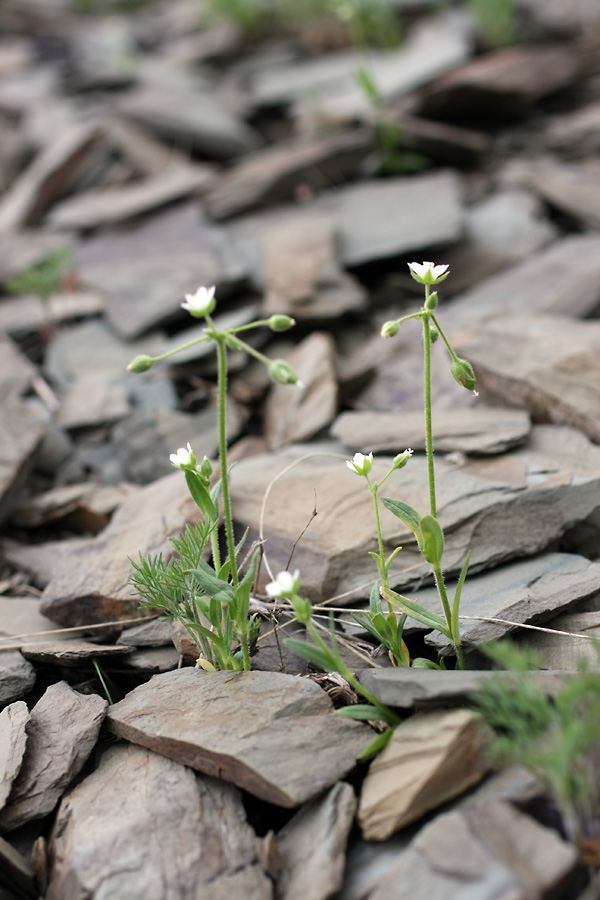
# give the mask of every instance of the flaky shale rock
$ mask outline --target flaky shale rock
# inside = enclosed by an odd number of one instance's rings
[[[361,793],[358,815],[359,823],[367,840],[384,840],[400,828],[417,820],[425,813],[458,795],[481,779],[488,767],[483,758],[483,751],[489,739],[489,733],[479,716],[468,710],[456,709],[417,715],[397,727],[387,746],[372,763]]]
[[[66,682],[58,682],[49,687],[33,709],[27,724],[27,742],[23,764],[9,796],[7,804],[0,814],[0,831],[11,831],[36,818],[40,818],[50,813],[57,803],[64,789],[81,769],[95,745],[107,706],[106,700],[96,695],[77,694]]]
[[[373,734],[367,725],[335,716],[328,696],[312,681],[272,672],[231,672],[203,673],[198,669],[186,668],[153,677],[110,708],[108,719],[110,729],[118,735],[207,774],[230,781],[260,798],[283,807],[294,807],[317,796],[354,768],[357,757],[370,743]]]
[[[47,900],[198,900],[205,897],[218,900],[272,900],[272,885],[259,867],[254,833],[248,824],[238,791],[225,783],[193,773],[190,769],[143,748],[121,744],[105,752],[97,770],[70,792],[61,803],[50,841],[50,867]]]
[[[17,775],[21,766],[27,740],[26,725],[30,714],[26,704],[22,701],[18,701],[4,708],[0,713],[0,810],[4,805],[6,800],[9,795],[13,782]]]

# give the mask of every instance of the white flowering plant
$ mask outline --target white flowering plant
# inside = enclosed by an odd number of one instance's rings
[[[242,558],[247,532],[236,545],[230,497],[226,423],[227,367],[227,349],[243,350],[266,365],[272,380],[282,384],[299,384],[295,372],[285,360],[271,360],[242,339],[239,333],[264,325],[276,332],[286,331],[296,323],[288,315],[276,315],[233,328],[219,329],[212,318],[216,303],[214,285],[208,288],[200,286],[193,294],[186,294],[182,306],[191,316],[204,319],[206,325],[200,337],[159,356],[138,356],[127,366],[130,372],[144,372],[157,362],[197,343],[211,341],[216,345],[218,365],[218,418],[220,479],[211,486],[212,464],[205,455],[200,463],[189,443],[170,455],[171,464],[184,474],[188,489],[201,514],[201,520],[171,541],[177,554],[165,563],[161,555],[131,561],[134,568],[131,583],[142,598],[142,606],[153,608],[180,620],[201,649],[198,665],[207,670],[250,668],[250,647],[257,635],[259,624],[249,613],[250,595],[257,572],[260,549],[255,547],[244,563]],[[225,532],[226,554],[221,551],[218,532],[222,520]],[[204,559],[210,546],[211,563]]]

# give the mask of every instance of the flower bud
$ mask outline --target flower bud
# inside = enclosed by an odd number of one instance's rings
[[[127,367],[127,371],[138,373],[144,372],[150,369],[154,363],[154,359],[147,355],[139,355],[132,360]]]
[[[306,598],[302,598],[297,595],[291,598],[291,599],[296,619],[301,623],[308,624],[312,615],[312,606],[310,600]]]
[[[285,360],[277,359],[270,362],[268,369],[270,378],[277,383],[284,384],[296,384],[298,380],[297,376],[292,367]]]
[[[203,477],[207,479],[211,476],[213,469],[212,465],[210,461],[207,456],[204,456],[203,460],[199,468],[199,472]]]
[[[425,309],[432,311],[437,307],[438,300],[438,296],[437,292],[433,292],[425,301]]]
[[[296,322],[292,317],[282,314],[274,314],[269,319],[267,323],[270,329],[276,332],[284,332],[295,326]]]
[[[398,333],[400,325],[396,320],[389,320],[383,324],[382,328],[380,333],[383,338],[389,338],[394,336]]]
[[[356,474],[362,476],[368,475],[373,466],[373,454],[371,451],[367,456],[357,451],[352,460],[346,460],[347,467]]]
[[[404,452],[396,456],[393,461],[393,469],[399,469],[404,467],[407,463],[413,454],[414,450],[407,448]]]
[[[454,360],[451,367],[452,374],[457,383],[464,387],[469,391],[473,391],[475,386],[475,374],[472,366],[467,360],[456,357]]]
[[[432,325],[430,328],[430,340],[431,344],[435,344],[439,337],[439,331],[436,326]]]

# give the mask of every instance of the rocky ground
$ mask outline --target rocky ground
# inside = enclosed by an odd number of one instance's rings
[[[462,3],[395,0],[404,35],[398,48],[370,54],[382,105],[376,110],[356,83],[357,55],[340,23],[308,20],[248,37],[234,23],[203,18],[201,0],[158,0],[137,11],[103,3],[95,13],[75,13],[66,0],[5,0],[0,11],[0,833],[0,897],[55,900],[200,898],[328,900],[596,898],[541,786],[520,768],[489,774],[483,732],[467,701],[487,673],[479,645],[511,632],[544,654],[546,689],[554,691],[583,655],[595,660],[589,637],[600,633],[600,15],[597,0],[518,0],[515,45],[495,50]],[[267,543],[255,602],[266,618],[251,673],[204,673],[192,666],[196,654],[172,622],[145,619],[130,585],[130,556],[170,551],[169,539],[196,515],[181,474],[171,468],[168,455],[186,444],[214,459],[217,447],[215,358],[203,343],[140,375],[124,371],[135,354],[161,354],[200,334],[179,305],[199,284],[216,285],[216,321],[226,327],[284,311],[298,322],[286,335],[256,332],[257,349],[293,364],[304,387],[270,385],[265,368],[232,352],[229,415],[236,523]],[[389,490],[419,510],[427,507],[420,335],[413,321],[387,342],[378,336],[382,322],[417,309],[422,300],[405,263],[423,257],[450,265],[451,276],[440,288],[440,317],[457,351],[475,365],[478,398],[455,385],[441,341],[434,348],[434,421],[446,574],[455,579],[471,547],[473,573],[463,592],[462,623],[468,673],[392,669],[346,610],[365,608],[375,572],[371,497],[343,461],[356,451],[376,453],[375,473],[408,445],[416,452]],[[313,603],[337,607],[343,658],[378,697],[407,716],[382,756],[357,765],[356,757],[374,738],[370,725],[335,716],[333,705],[355,700],[340,680],[322,678],[277,642],[296,626],[265,603],[264,583],[283,567],[303,530],[292,560]],[[392,583],[435,609],[437,601],[410,532],[390,515],[382,520],[386,546],[403,545]],[[405,636],[412,653],[453,658],[447,640],[410,621]],[[378,139],[382,118],[396,129],[397,153],[383,160]]]

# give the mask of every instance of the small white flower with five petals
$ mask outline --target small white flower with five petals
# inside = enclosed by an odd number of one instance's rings
[[[300,574],[297,568],[293,574],[287,571],[283,571],[279,573],[274,581],[267,584],[265,589],[269,597],[275,598],[282,597],[289,597],[298,593],[300,582]]]
[[[214,310],[216,302],[214,295],[215,293],[215,286],[208,287],[200,286],[194,294],[185,294],[185,302],[180,305],[193,316],[198,317],[203,317],[209,314]]]
[[[423,262],[422,264],[415,262],[408,264],[413,279],[420,283],[430,285],[436,284],[444,280],[448,275],[449,265],[436,265],[432,262]]]
[[[196,458],[192,450],[190,443],[188,441],[187,448],[179,448],[176,454],[170,454],[170,461],[173,466],[180,469],[184,469],[196,465]]]
[[[346,460],[346,464],[349,469],[359,475],[363,476],[368,474],[372,468],[373,462],[373,451],[367,455],[357,452],[354,456],[352,460]]]

